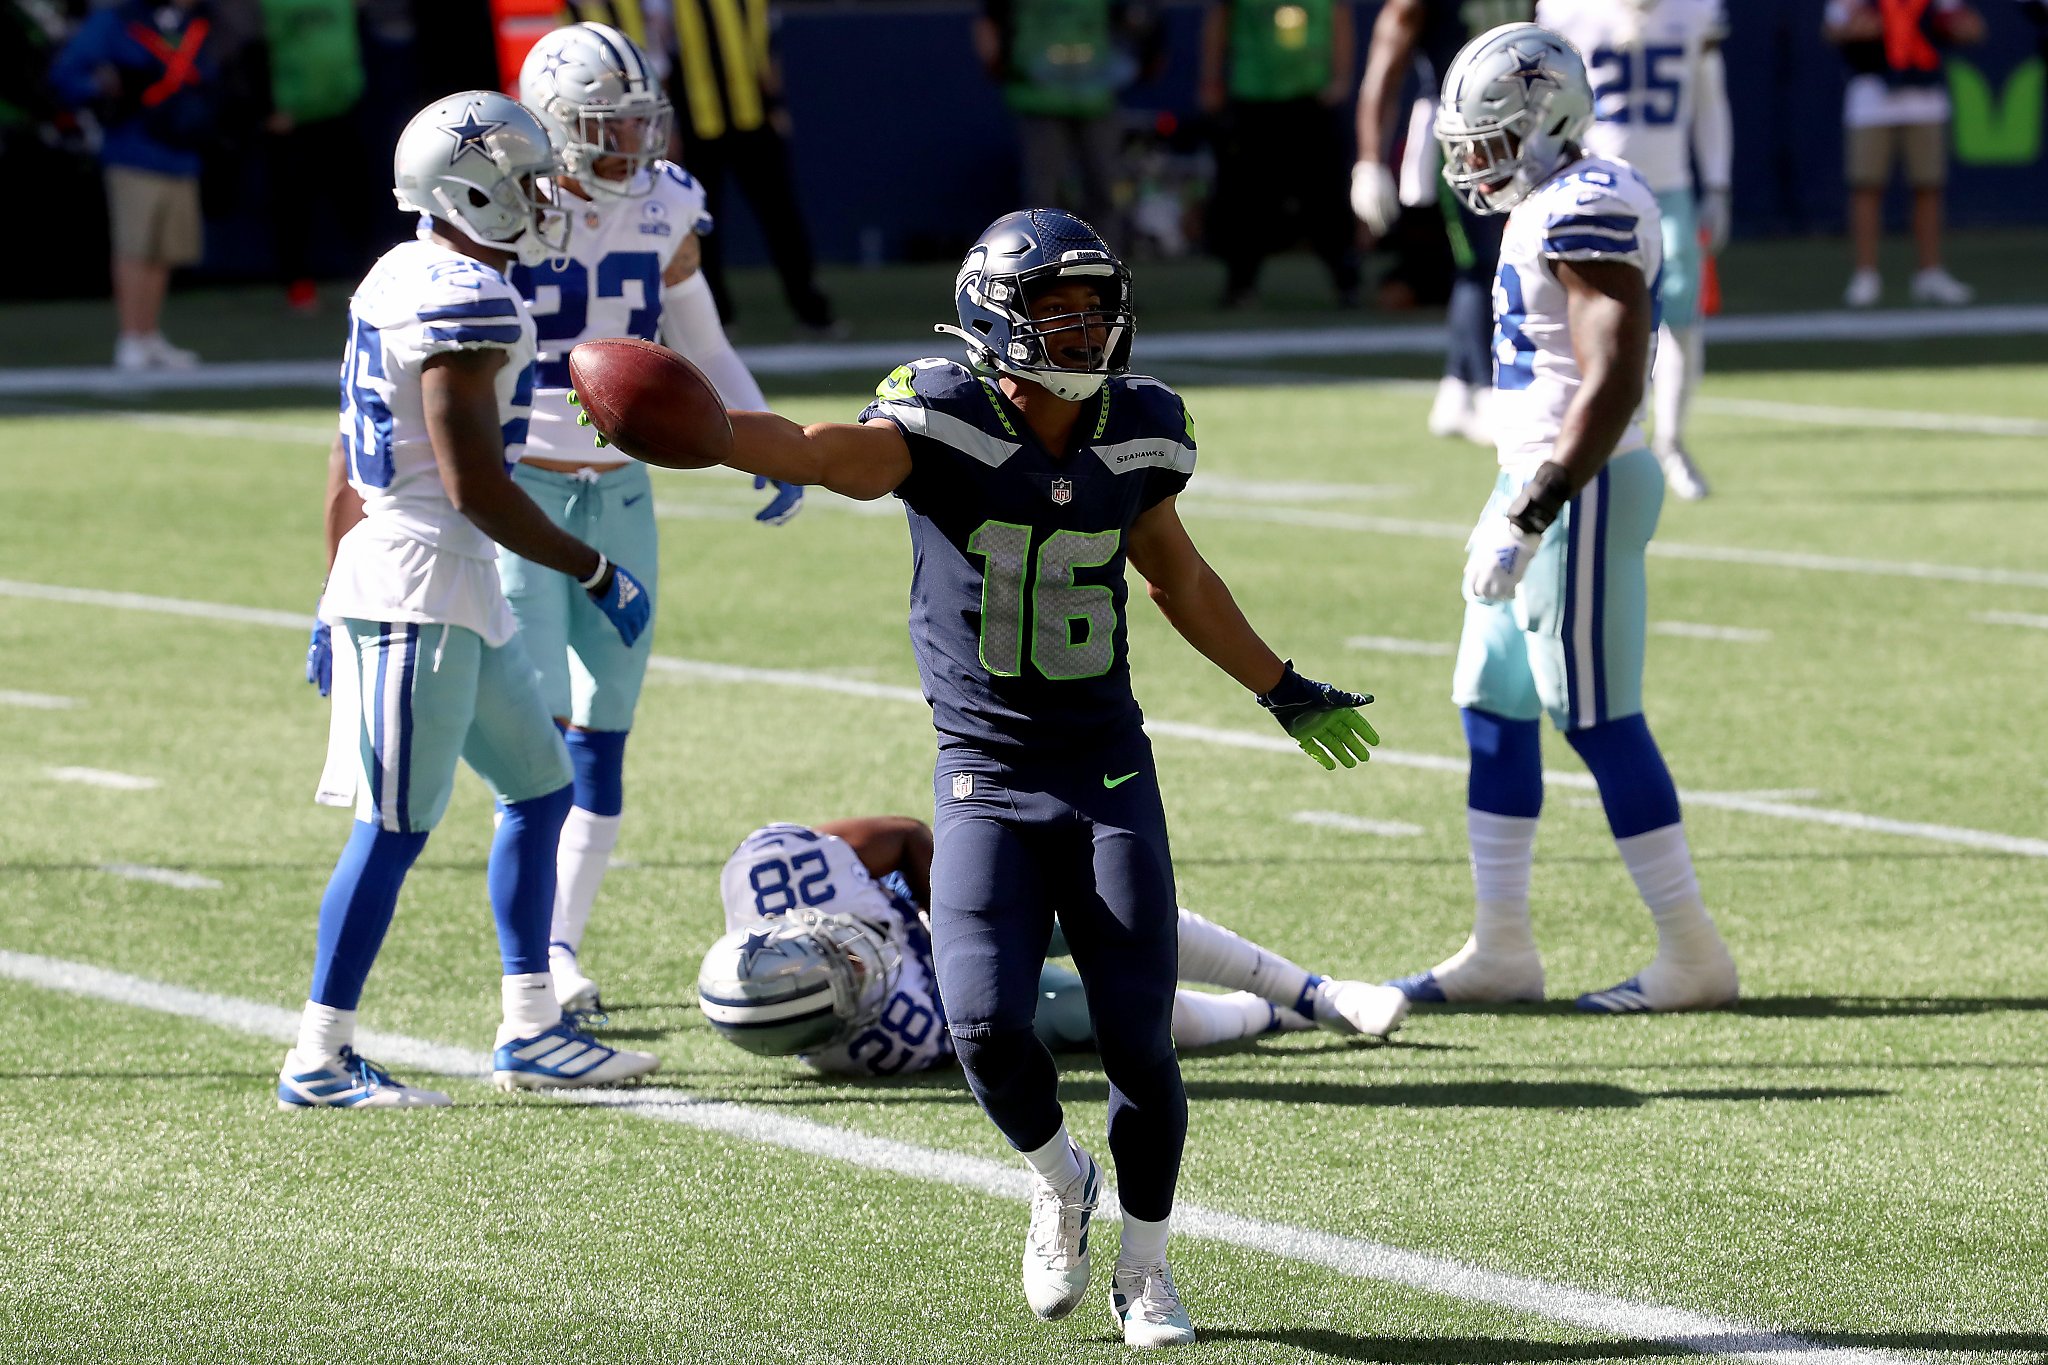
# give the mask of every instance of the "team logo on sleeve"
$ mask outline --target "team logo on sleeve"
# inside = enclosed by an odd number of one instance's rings
[[[1071,503],[1074,495],[1074,484],[1070,479],[1056,478],[1051,481],[1049,493],[1051,500],[1055,505],[1065,506]]]

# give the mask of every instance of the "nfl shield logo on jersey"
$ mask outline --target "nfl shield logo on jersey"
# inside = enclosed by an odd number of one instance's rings
[[[953,799],[962,800],[971,797],[974,790],[974,776],[970,773],[957,773],[952,776],[951,787]]]
[[[1050,496],[1053,503],[1062,506],[1070,504],[1073,498],[1074,486],[1072,481],[1065,478],[1054,478],[1050,485]]]

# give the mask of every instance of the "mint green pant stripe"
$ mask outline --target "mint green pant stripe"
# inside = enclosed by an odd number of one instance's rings
[[[386,623],[350,618],[345,621],[360,672],[362,781],[358,785],[357,818],[399,832],[424,832],[437,826],[451,799],[458,759],[469,762],[503,802],[523,801],[558,791],[573,779],[566,746],[541,701],[531,665],[517,637],[495,650],[467,628],[440,624]]]
[[[1522,721],[1549,716],[1559,730],[1579,729],[1640,713],[1647,632],[1646,549],[1660,514],[1665,483],[1651,452],[1639,449],[1609,460],[1597,497],[1603,504],[1595,510],[1583,491],[1550,528],[1513,601],[1499,605],[1468,600],[1453,680],[1453,703]],[[1487,505],[1488,514],[1505,506],[1520,488],[1503,472]]]
[[[540,693],[550,714],[583,728],[605,731],[630,731],[652,649],[654,630],[650,627],[631,648],[622,643],[615,628],[573,579],[502,550],[499,559],[500,579],[538,674]],[[596,548],[640,580],[655,606],[659,606],[657,533],[650,478],[644,464],[628,464],[590,480],[521,464],[515,467],[513,478],[557,525]]]
[[[1696,325],[1700,318],[1700,296],[1704,255],[1699,241],[1695,199],[1690,189],[1660,193],[1656,197],[1661,213],[1663,252],[1662,274],[1659,292],[1663,323],[1676,329]]]

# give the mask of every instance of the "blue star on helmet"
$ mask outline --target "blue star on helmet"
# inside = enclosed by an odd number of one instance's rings
[[[1542,53],[1531,53],[1516,49],[1510,49],[1510,54],[1518,61],[1516,68],[1506,73],[1501,79],[1520,81],[1525,95],[1540,83],[1554,84],[1554,78],[1542,67]]]
[[[484,139],[505,125],[501,122],[484,121],[477,118],[476,107],[472,106],[465,113],[461,123],[442,126],[441,130],[454,138],[454,146],[449,158],[450,167],[456,164],[466,155],[473,151],[489,160],[490,155]]]
[[[763,929],[749,934],[741,946],[742,966],[750,966],[755,956],[767,949],[773,930]]]
[[[548,54],[544,59],[541,74],[546,77],[552,77],[559,71],[568,64],[566,53],[556,51]]]

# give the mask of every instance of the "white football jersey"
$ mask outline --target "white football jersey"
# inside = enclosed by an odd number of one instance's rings
[[[1643,179],[1627,164],[1590,156],[1573,163],[1536,188],[1510,212],[1504,232],[1494,293],[1494,393],[1492,399],[1499,463],[1511,474],[1525,479],[1549,457],[1564,414],[1582,381],[1569,333],[1566,290],[1552,269],[1554,261],[1622,261],[1642,271],[1654,302],[1662,263],[1661,222],[1655,196]],[[1617,454],[1645,444],[1639,416],[1619,440]]]
[[[453,506],[443,482],[425,422],[421,382],[422,364],[430,356],[454,350],[493,349],[507,353],[495,381],[507,463],[516,462],[526,439],[535,378],[536,328],[524,302],[500,271],[423,237],[390,249],[374,266],[351,297],[348,347],[342,364],[339,430],[348,456],[350,482],[363,499],[365,519],[343,537],[323,600],[324,617],[453,624],[473,629],[495,647],[517,631],[497,578],[495,544]]]
[[[663,272],[689,233],[711,230],[703,188],[682,168],[664,160],[642,174],[648,193],[626,198],[584,200],[558,188],[551,191],[572,213],[568,253],[535,267],[516,266],[512,281],[530,304],[538,330],[539,366],[528,452],[549,458],[585,459],[596,454],[589,429],[576,426],[576,410],[567,403],[569,351],[579,342],[617,336],[659,341]],[[622,451],[604,453],[604,460],[624,460]]]
[[[1691,135],[1702,54],[1727,32],[1722,0],[1651,0],[1641,5],[1623,0],[1539,0],[1535,22],[1567,38],[1582,54],[1594,89],[1596,121],[1588,130],[1584,145],[1595,155],[1632,164],[1657,193],[1691,188]]]
[[[727,931],[798,908],[852,915],[895,944],[902,955],[899,976],[877,1019],[843,1043],[800,1058],[813,1067],[833,1073],[884,1076],[927,1069],[949,1059],[953,1055],[935,980],[929,931],[917,907],[903,894],[875,881],[847,842],[797,824],[775,824],[756,830],[741,843],[720,874]]]

